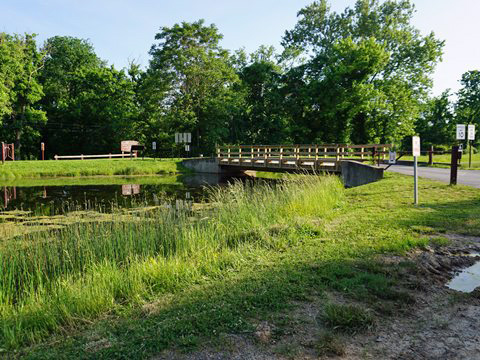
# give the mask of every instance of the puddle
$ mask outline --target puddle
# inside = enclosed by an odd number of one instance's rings
[[[471,266],[463,270],[452,279],[446,286],[451,289],[462,292],[469,293],[473,291],[480,286],[480,261]]]

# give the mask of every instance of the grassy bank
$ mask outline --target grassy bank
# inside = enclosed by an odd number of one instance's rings
[[[22,178],[57,177],[91,176],[104,175],[141,175],[172,174],[184,169],[180,168],[181,159],[160,159],[156,160],[152,159],[100,159],[98,160],[69,160],[23,161],[7,162],[0,166],[0,180],[8,180]]]
[[[68,237],[52,238],[47,247],[33,247],[29,256],[17,255],[15,269],[21,270],[4,278],[7,292],[2,295],[2,341],[11,348],[43,338],[60,327],[64,332],[52,338],[47,344],[26,349],[20,354],[28,358],[81,358],[98,359],[125,358],[134,359],[148,358],[172,347],[188,350],[207,341],[222,343],[222,334],[253,332],[257,322],[267,319],[277,325],[277,331],[288,331],[289,318],[283,315],[298,302],[320,297],[325,305],[324,323],[339,331],[357,331],[375,325],[374,312],[409,305],[409,296],[395,290],[396,269],[385,269],[376,263],[375,255],[387,253],[402,254],[412,247],[447,242],[441,235],[444,231],[480,236],[480,190],[461,186],[453,187],[422,179],[420,183],[421,206],[412,206],[413,183],[411,178],[388,173],[384,181],[345,191],[332,179],[287,185],[290,190],[273,193],[262,188],[245,192],[237,186],[217,195],[225,206],[189,225],[182,226],[173,239],[164,220],[157,226],[129,225],[119,234],[112,228],[82,228],[80,235],[68,232]],[[334,291],[365,304],[373,310],[367,312],[357,307],[332,305],[323,294]],[[58,254],[72,248],[97,250],[91,253],[66,251],[73,257],[68,262],[44,261],[46,254]],[[23,291],[11,291],[14,277]],[[48,268],[34,276],[43,266]]]
[[[192,214],[164,211],[146,213],[121,222],[113,215],[110,222],[76,224],[55,232],[36,233],[4,244],[0,258],[0,294],[1,317],[0,341],[9,347],[14,347],[38,340],[64,326],[72,326],[82,319],[87,322],[107,312],[120,311],[125,307],[167,292],[195,284],[205,276],[213,276],[231,268],[248,253],[263,249],[283,249],[298,240],[298,234],[310,231],[310,226],[297,219],[298,216],[327,216],[341,199],[342,189],[338,179],[332,178],[305,178],[272,187],[265,185],[250,187],[238,183],[226,189],[220,189],[211,195],[214,203],[219,204],[211,214],[202,214],[202,218],[192,219]]]
[[[167,174],[160,176],[150,176],[146,175],[130,176],[92,176],[70,177],[56,177],[36,178],[0,179],[0,186],[30,187],[59,186],[78,186],[101,185],[123,185],[128,184],[151,185],[168,185],[183,186],[181,179],[184,175],[174,174]]]

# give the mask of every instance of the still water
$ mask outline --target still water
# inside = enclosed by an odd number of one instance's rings
[[[205,201],[207,187],[225,184],[234,180],[235,178],[201,174],[203,175],[175,176],[134,177],[93,178],[50,180],[38,181],[23,183],[10,183],[0,184],[0,211],[4,212],[19,211],[26,211],[36,216],[51,216],[65,214],[72,210],[87,209],[96,209],[107,212],[120,208],[132,208],[142,206],[150,206],[189,207],[192,203]]]

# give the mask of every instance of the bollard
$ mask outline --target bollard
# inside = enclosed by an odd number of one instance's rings
[[[450,181],[450,185],[455,185],[457,184],[458,170],[459,150],[459,146],[453,146],[452,148],[451,161],[451,168]]]

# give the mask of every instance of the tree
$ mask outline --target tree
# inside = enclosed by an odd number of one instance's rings
[[[34,153],[38,147],[36,143],[40,137],[39,126],[45,123],[46,119],[45,112],[37,108],[37,104],[43,95],[42,87],[38,81],[38,74],[43,65],[43,54],[37,51],[35,35],[11,35],[0,32],[0,120],[2,127],[1,135],[4,141],[15,143],[16,155],[18,159]]]
[[[80,140],[78,137],[81,133],[82,119],[72,113],[73,102],[77,102],[80,93],[78,85],[84,88],[82,77],[105,67],[105,63],[95,54],[93,46],[86,40],[65,36],[56,36],[46,40],[43,49],[46,53],[45,64],[40,75],[40,79],[45,94],[41,101],[42,108],[46,111],[48,119],[43,137],[47,145],[47,151],[49,155],[58,154],[73,154],[85,149],[78,148]],[[91,114],[87,117],[91,117],[95,114]]]
[[[286,32],[282,43],[286,49],[284,53],[284,61],[295,64],[287,73],[287,105],[291,112],[291,118],[298,128],[306,128],[300,133],[311,141],[363,142],[399,142],[404,136],[413,134],[415,121],[423,104],[426,100],[431,84],[430,77],[441,55],[443,43],[435,38],[433,33],[423,37],[410,23],[414,8],[408,0],[394,1],[358,0],[353,8],[348,8],[341,14],[331,12],[326,0],[316,1],[299,12],[299,20],[293,30]]]
[[[235,95],[232,91],[233,87],[239,80],[231,63],[228,52],[219,46],[219,42],[222,36],[214,25],[204,26],[204,20],[198,22],[177,24],[170,28],[164,26],[155,38],[159,42],[153,45],[150,51],[152,57],[147,73],[148,79],[143,80],[147,87],[154,91],[148,91],[148,95],[156,99],[156,105],[153,113],[158,115],[156,120],[164,134],[169,134],[170,142],[175,132],[191,132],[198,152],[211,152],[216,142],[222,142],[229,137],[229,130],[232,119],[230,109],[235,101]],[[153,89],[160,89],[156,94]]]
[[[425,145],[451,145],[454,141],[455,137],[455,118],[452,104],[449,99],[451,95],[449,90],[445,90],[440,96],[432,98],[426,105],[421,117],[418,119],[416,130]]]
[[[246,57],[240,57],[241,63],[238,67],[238,71],[241,82],[241,85],[237,91],[243,92],[243,119],[240,133],[242,134],[239,139],[241,142],[257,144],[280,143],[288,140],[290,129],[283,111],[283,97],[281,93],[283,70],[277,62],[275,58],[275,49],[272,47],[261,46],[257,51],[250,55],[249,61]]]
[[[468,71],[462,75],[461,82],[462,87],[458,93],[458,98],[455,109],[456,117],[458,123],[469,124],[475,124],[477,131],[480,129],[480,71],[476,70],[474,71]]]

